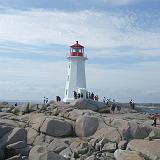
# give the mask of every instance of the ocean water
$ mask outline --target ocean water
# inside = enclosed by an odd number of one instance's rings
[[[156,108],[143,108],[144,113],[151,114],[158,113],[156,114],[160,115],[160,108],[158,107]]]

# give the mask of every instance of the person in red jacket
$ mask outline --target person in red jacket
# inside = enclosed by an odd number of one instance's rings
[[[157,113],[153,115],[152,120],[153,118],[153,122],[152,126],[156,127],[157,123],[157,115],[158,117]]]

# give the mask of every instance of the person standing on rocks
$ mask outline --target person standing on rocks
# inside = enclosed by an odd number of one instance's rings
[[[81,98],[83,98],[83,93],[80,94]]]
[[[74,99],[77,99],[77,92],[75,91],[73,91],[74,95]]]
[[[86,99],[90,98],[89,97],[88,92],[86,92]]]
[[[120,113],[121,109],[121,107],[118,103],[117,108],[118,113]]]
[[[107,102],[106,101],[106,97],[103,98],[103,103]]]
[[[79,92],[77,95],[78,99],[82,96],[81,95]]]
[[[48,102],[48,98],[46,98],[46,105]]]
[[[56,101],[58,102],[62,101],[61,100],[60,96],[56,96]]]
[[[99,99],[98,95],[96,95],[95,98],[96,101],[100,100]]]
[[[135,104],[136,103],[132,102],[132,98],[130,102],[129,102],[131,109],[135,109]]]
[[[92,91],[91,95],[91,99],[94,100],[94,93]]]
[[[132,108],[132,98],[129,103],[131,108]]]
[[[114,114],[114,113],[116,106],[115,102],[114,101],[111,107],[111,110],[113,114]]]
[[[91,94],[92,93],[88,92],[88,99],[91,99]]]
[[[158,117],[157,113],[155,113],[152,118],[153,119],[153,123],[152,126],[156,127],[157,123],[157,115]]]

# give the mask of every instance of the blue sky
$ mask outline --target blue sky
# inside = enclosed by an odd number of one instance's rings
[[[154,0],[80,0],[13,0],[0,0],[0,92],[0,99],[7,100],[42,100],[44,95],[52,99],[57,95],[63,97],[65,84],[67,60],[66,62],[66,55],[69,51],[69,46],[73,44],[77,40],[85,47],[85,51],[89,59],[86,64],[87,86],[88,90],[96,92],[101,97],[114,98],[118,101],[128,102],[131,98],[138,102],[160,102],[160,23],[160,0]]]

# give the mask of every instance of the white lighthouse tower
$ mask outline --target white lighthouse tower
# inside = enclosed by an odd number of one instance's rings
[[[67,58],[68,60],[68,70],[66,83],[64,99],[63,101],[65,102],[69,102],[74,100],[74,96],[73,92],[75,91],[78,92],[82,92],[84,95],[86,92],[86,85],[85,68],[85,60],[87,60],[87,58],[84,54],[84,46],[80,45],[77,40],[75,45],[70,46],[70,52]],[[85,95],[82,97],[84,98],[87,96]]]

